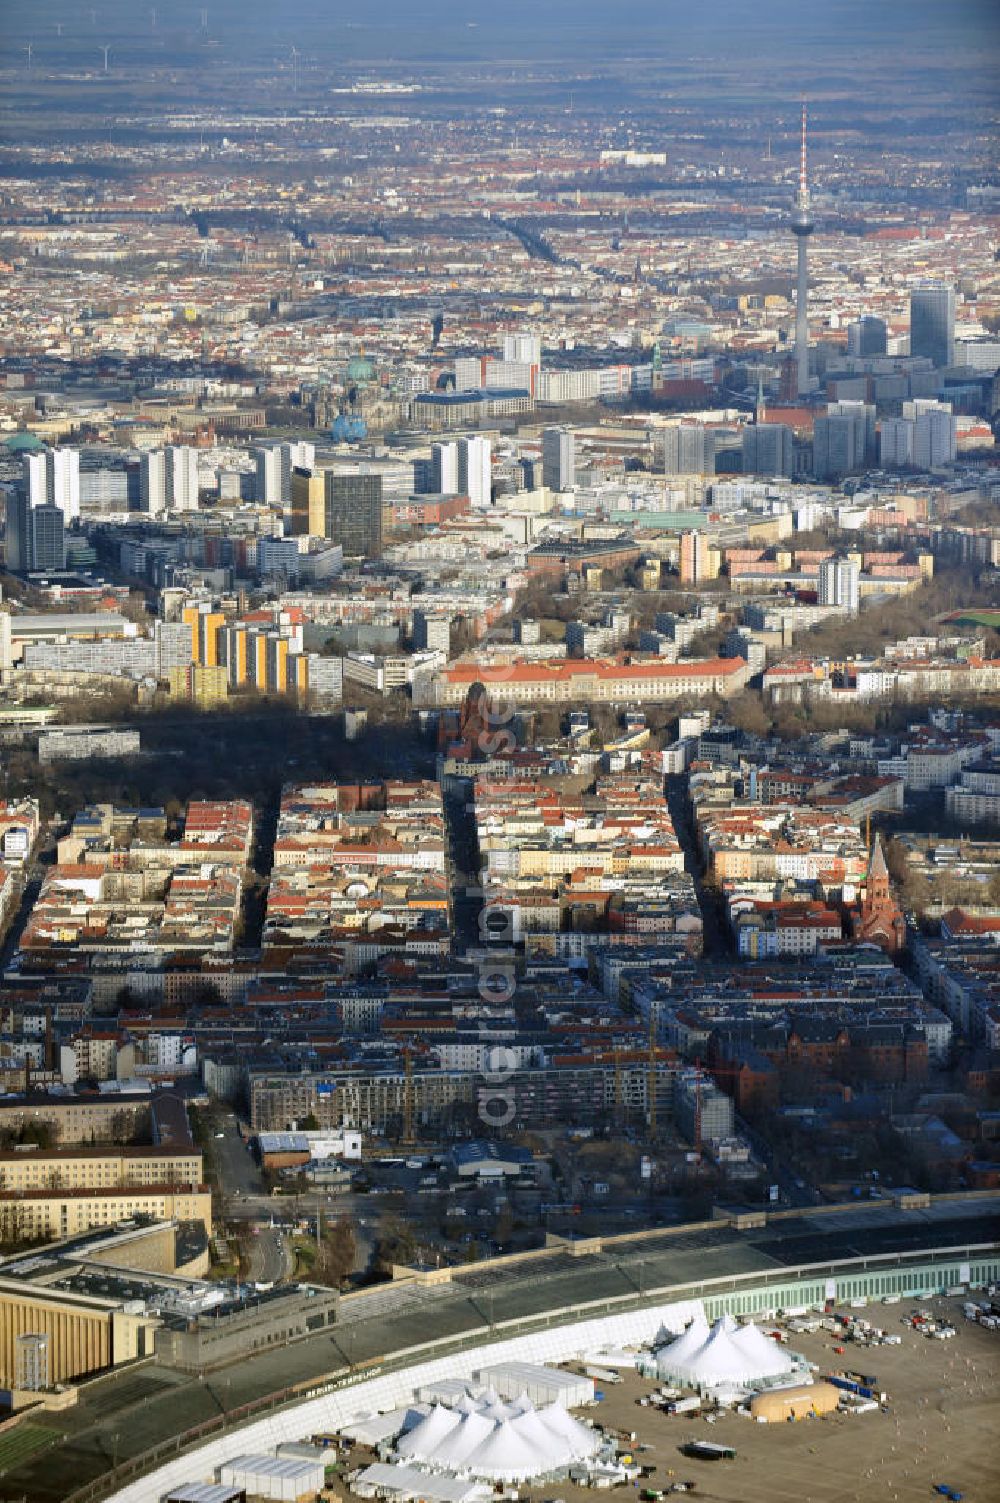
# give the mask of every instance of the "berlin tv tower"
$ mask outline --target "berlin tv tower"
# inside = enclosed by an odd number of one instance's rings
[[[801,396],[809,392],[808,327],[807,301],[808,293],[808,239],[814,230],[807,176],[807,110],[804,101],[802,107],[799,187],[789,227],[797,241],[797,273],[795,347],[797,368],[797,393]]]

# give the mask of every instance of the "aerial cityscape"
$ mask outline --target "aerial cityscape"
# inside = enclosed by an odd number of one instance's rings
[[[10,0],[0,43],[0,1503],[584,1503],[591,1488],[650,1503],[687,1492],[720,1503],[1000,1498],[1000,348],[1000,14],[989,0],[718,1],[695,12],[674,0],[344,4]]]

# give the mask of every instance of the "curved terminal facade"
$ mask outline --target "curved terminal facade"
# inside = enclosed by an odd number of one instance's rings
[[[558,1363],[610,1344],[638,1344],[652,1340],[665,1318],[700,1306],[711,1321],[720,1315],[763,1316],[824,1304],[928,1296],[948,1290],[988,1285],[1000,1280],[1000,1197],[905,1197],[897,1202],[745,1216],[646,1234],[553,1247],[538,1254],[436,1273],[340,1298],[334,1328],[244,1364],[244,1385],[255,1372],[262,1385],[258,1399],[231,1416],[207,1414],[184,1435],[165,1407],[162,1438],[69,1494],[71,1503],[93,1503],[113,1496],[120,1503],[158,1503],[171,1489],[210,1477],[239,1452],[272,1450],[276,1445],[338,1428],[360,1414],[410,1402],[416,1386],[446,1378],[467,1378],[484,1364],[508,1361]],[[216,1393],[229,1382],[224,1368],[209,1378]],[[47,1466],[59,1468],[57,1453],[47,1452]],[[142,1420],[148,1423],[153,1401],[147,1399]]]

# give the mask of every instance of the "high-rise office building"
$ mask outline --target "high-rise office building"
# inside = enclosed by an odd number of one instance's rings
[[[437,650],[449,653],[451,623],[448,615],[435,613],[415,608],[413,615],[413,644],[416,651]]]
[[[66,524],[80,516],[80,455],[76,449],[59,448],[51,451],[49,455],[52,479],[48,500],[50,505],[61,510]]]
[[[699,474],[714,471],[714,448],[710,434],[701,423],[670,423],[664,428],[663,445],[664,473],[668,475]]]
[[[847,350],[849,355],[862,358],[881,356],[887,353],[888,332],[886,323],[877,317],[866,315],[848,325],[848,337]]]
[[[291,484],[290,516],[286,529],[292,536],[310,535],[323,536],[325,525],[325,476],[323,472],[316,473],[304,468],[297,467],[292,471]]]
[[[199,495],[198,457],[196,450],[186,446],[168,446],[164,452],[165,464],[165,504],[169,511],[194,511],[198,509]]]
[[[311,442],[302,441],[294,443],[284,443],[258,447],[254,452],[256,467],[255,499],[260,503],[287,511],[291,505],[291,492],[292,476],[295,469],[312,470],[315,462],[315,447]]]
[[[431,488],[434,493],[453,495],[459,493],[459,448],[455,441],[432,444],[431,457]]]
[[[468,496],[472,508],[484,509],[490,507],[492,498],[491,473],[491,445],[489,439],[474,436],[458,440],[458,492]]]
[[[913,462],[913,423],[907,419],[901,418],[882,418],[879,427],[879,462],[882,468],[893,469],[909,467]]]
[[[140,459],[140,510],[153,516],[160,514],[166,509],[166,459],[163,450],[154,450],[143,453]]]
[[[24,481],[29,503],[33,507],[45,505],[58,507],[67,522],[80,517],[80,452],[70,448],[58,448],[27,455],[23,458]]]
[[[542,460],[542,476],[544,485],[552,491],[568,491],[575,485],[575,438],[571,431],[561,428],[551,428],[543,430]]]
[[[6,490],[4,554],[6,569],[12,573],[22,573],[28,569],[28,550],[29,520],[31,508],[27,488]]]
[[[847,416],[827,416],[816,417],[814,425],[813,446],[813,475],[817,481],[835,481],[863,469],[863,431],[855,418]]]
[[[502,360],[508,362],[537,366],[541,364],[541,342],[539,336],[526,334],[508,334],[503,337],[502,348]]]
[[[807,175],[807,111],[804,103],[802,108],[799,187],[789,227],[797,240],[797,265],[795,327],[796,382],[798,395],[809,392],[808,317],[807,305],[808,295],[808,239],[814,229]]]
[[[342,474],[327,471],[325,475],[325,508],[324,535],[342,546],[345,557],[378,557],[382,550],[382,476],[356,473]]]
[[[927,399],[904,402],[902,418],[883,418],[880,427],[880,461],[884,468],[915,468],[925,470],[938,469],[954,462],[957,455],[957,424],[950,404]]]
[[[875,406],[859,401],[846,400],[828,404],[827,413],[815,419],[813,441],[813,473],[816,480],[833,481],[863,470],[876,459],[876,437]]]
[[[679,568],[681,584],[694,584],[719,577],[721,559],[721,551],[711,543],[702,532],[691,531],[683,534],[680,541]]]
[[[220,635],[226,624],[225,614],[208,603],[201,603],[194,606],[185,607],[182,612],[182,622],[191,633],[191,655],[189,661],[205,666],[214,667],[220,663],[219,649]]]
[[[935,367],[945,367],[953,364],[954,354],[955,306],[955,289],[940,283],[928,283],[910,290],[910,355],[930,358]]]
[[[27,490],[20,490],[8,494],[5,541],[6,568],[15,573],[59,572],[65,568],[65,518],[61,509],[46,503],[32,506]]]
[[[837,606],[845,608],[850,614],[857,614],[859,607],[860,564],[854,559],[836,558],[822,561],[819,567],[818,590],[818,603],[822,606]]]
[[[877,456],[877,441],[876,404],[857,399],[845,399],[827,403],[827,417],[849,417],[859,425],[858,431],[862,436],[862,460],[864,464],[873,464]]]
[[[912,463],[918,469],[936,469],[955,462],[957,451],[957,424],[950,404],[918,399],[903,404],[903,416],[913,424]]]
[[[954,343],[954,365],[969,367],[979,373],[993,374],[1000,369],[1000,338],[973,337],[956,339]]]
[[[281,491],[281,457],[277,446],[257,448],[254,452],[255,474],[254,499],[258,504],[278,508],[282,506]]]
[[[788,425],[773,423],[756,423],[745,428],[743,435],[743,473],[770,476],[791,477],[794,473],[794,432]]]

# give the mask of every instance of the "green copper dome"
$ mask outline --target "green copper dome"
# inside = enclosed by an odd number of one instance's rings
[[[354,357],[349,361],[346,374],[349,382],[356,385],[371,383],[375,377],[375,367],[366,357],[358,355]]]
[[[4,441],[4,447],[10,452],[19,453],[36,452],[45,448],[44,443],[34,434],[27,432],[17,432]]]

